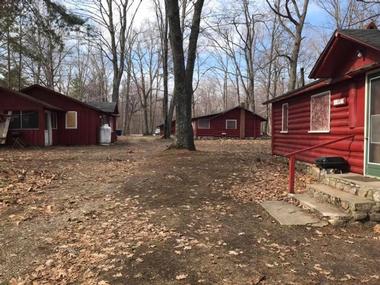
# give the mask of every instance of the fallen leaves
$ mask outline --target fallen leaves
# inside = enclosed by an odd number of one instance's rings
[[[261,153],[257,154],[256,160],[244,160],[245,154],[238,153],[236,159],[236,164],[240,170],[239,175],[235,173],[223,178],[213,180],[210,186],[214,191],[222,192],[240,202],[260,202],[268,200],[284,200],[289,201],[287,185],[288,179],[288,168],[286,164],[280,161],[269,154],[265,154]],[[303,191],[306,185],[312,182],[313,178],[307,174],[297,173],[296,178],[296,191]]]
[[[176,280],[183,280],[187,278],[188,276],[188,274],[180,273],[182,274],[176,275]]]
[[[3,221],[9,231],[19,231],[21,239],[13,243],[20,246],[14,252],[5,245],[7,257],[18,258],[27,251],[22,246],[22,240],[31,238],[27,235],[28,229],[40,239],[31,241],[31,254],[37,258],[30,263],[22,278],[9,280],[10,285],[48,284],[90,284],[105,285],[117,283],[162,284],[169,278],[173,283],[184,284],[195,282],[207,284],[269,284],[275,276],[282,276],[284,282],[300,281],[293,276],[309,276],[311,281],[327,279],[333,284],[350,280],[377,283],[379,278],[370,262],[365,260],[365,248],[372,249],[374,237],[378,238],[380,227],[370,227],[366,233],[371,246],[362,247],[358,246],[365,241],[361,229],[354,236],[350,227],[343,231],[335,229],[290,228],[285,230],[271,223],[254,203],[241,206],[241,202],[258,201],[266,199],[286,199],[287,167],[266,153],[266,142],[237,141],[201,142],[201,148],[207,146],[215,149],[192,153],[187,152],[159,154],[155,158],[149,149],[148,156],[142,156],[140,146],[134,151],[145,162],[134,162],[135,158],[127,158],[128,152],[124,149],[111,153],[100,153],[98,149],[81,148],[53,149],[48,155],[39,150],[20,162],[20,171],[6,178],[0,175],[0,200],[7,193],[12,193],[12,202],[0,209],[0,213],[8,213]],[[353,266],[359,273],[333,271],[340,261],[336,259],[337,254],[349,254]],[[299,187],[308,182],[308,177],[301,174],[298,178]],[[27,184],[39,177],[46,179],[44,184]],[[261,272],[271,272],[267,282]],[[251,149],[256,143],[259,147],[257,153]],[[40,246],[42,251],[36,253],[35,245]],[[353,249],[343,253],[347,246]],[[174,261],[176,266],[167,268]],[[54,168],[49,161],[54,161]],[[7,270],[13,265],[9,263]]]

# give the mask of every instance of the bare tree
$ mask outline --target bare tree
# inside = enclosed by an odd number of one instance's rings
[[[279,16],[280,23],[284,29],[289,35],[293,41],[291,50],[290,55],[284,54],[288,60],[290,65],[289,70],[289,75],[288,90],[292,90],[296,88],[297,80],[298,61],[301,47],[302,38],[302,34],[309,4],[309,0],[303,0],[301,5],[295,0],[278,0],[272,5],[269,0],[266,0],[269,6],[274,13]],[[289,27],[289,23],[292,27]]]
[[[134,56],[132,70],[133,79],[140,99],[140,104],[143,111],[144,123],[144,129],[143,134],[146,135],[152,134],[153,114],[153,105],[155,101],[153,98],[155,85],[158,75],[159,69],[161,62],[158,40],[155,36],[155,31],[151,26],[147,31],[140,33],[136,42],[136,45],[133,52]]]
[[[356,27],[361,29],[370,20],[375,21],[379,18],[380,14],[379,8],[378,1],[371,1],[349,0],[345,1],[333,0],[318,0],[317,3],[330,17],[336,29],[352,28]]]
[[[189,41],[186,65],[185,64],[185,57],[183,43],[184,38],[181,28],[178,0],[165,0],[169,25],[169,34],[173,58],[174,76],[174,95],[177,99],[176,106],[176,148],[183,148],[191,150],[195,150],[195,147],[191,122],[192,116],[193,79],[194,68],[195,64],[198,38],[200,29],[201,16],[204,0],[197,0],[194,4],[194,9]]]
[[[229,9],[227,15],[223,11],[212,20],[208,22],[208,27],[211,32],[207,33],[208,38],[212,41],[212,45],[217,49],[220,49],[230,60],[235,69],[228,68],[228,75],[233,74],[233,79],[236,90],[238,103],[240,104],[240,86],[244,93],[246,106],[254,111],[256,107],[255,88],[255,75],[257,71],[255,60],[257,48],[257,33],[260,29],[259,24],[263,23],[262,14],[258,12],[252,1],[246,0],[240,0]],[[225,64],[218,60],[221,65],[221,70],[225,73]],[[226,78],[226,73],[223,77]]]
[[[171,135],[171,124],[173,112],[170,117],[169,109],[169,93],[168,89],[169,73],[169,45],[168,24],[168,20],[166,16],[165,11],[161,6],[161,2],[158,0],[154,0],[156,17],[160,36],[161,54],[162,67],[163,87],[163,106],[162,104],[163,111],[164,127],[163,138],[168,139]]]
[[[127,55],[126,53],[128,49],[127,44],[132,28],[135,17],[142,1],[128,0],[92,0],[92,4],[86,12],[89,12],[95,22],[108,32],[106,36],[99,30],[99,37],[104,47],[104,55],[112,64],[113,75],[112,90],[112,102],[118,102],[119,98],[119,91],[121,82],[125,67],[125,59]],[[94,12],[93,5],[95,5],[95,10]]]

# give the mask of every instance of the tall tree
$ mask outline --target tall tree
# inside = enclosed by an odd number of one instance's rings
[[[295,0],[278,0],[273,4],[268,0],[266,1],[273,12],[279,16],[280,23],[284,29],[289,35],[293,41],[291,50],[290,55],[286,55],[289,62],[289,75],[288,90],[292,90],[296,88],[297,80],[298,61],[301,47],[302,38],[302,34],[306,18],[308,8],[309,4],[309,0],[302,0],[300,3]]]
[[[17,70],[17,85],[8,87],[22,87],[22,77],[28,75],[28,77],[37,78],[36,83],[41,83],[51,87],[56,87],[58,75],[62,67],[61,63],[68,53],[68,49],[65,49],[68,37],[73,30],[79,29],[85,23],[83,19],[67,10],[65,6],[50,0],[15,0],[2,3],[0,9],[3,12],[10,8],[9,14],[5,15],[1,15],[0,26],[5,23],[9,24],[7,29],[0,27],[0,30],[7,30],[8,69],[11,68]],[[29,71],[32,74],[24,74]],[[0,34],[0,42],[2,37]]]
[[[169,73],[169,47],[168,24],[168,19],[165,13],[162,8],[159,0],[154,0],[156,16],[159,30],[160,37],[161,53],[163,85],[163,103],[162,107],[163,111],[164,127],[163,138],[168,139],[171,135],[171,126],[172,116],[170,116],[169,107],[169,93],[168,89]]]
[[[188,47],[187,59],[185,65],[185,56],[183,43],[184,41],[184,34],[181,29],[179,5],[177,0],[165,0],[169,25],[169,34],[173,59],[174,77],[174,95],[177,99],[176,106],[176,147],[191,150],[195,150],[195,146],[191,121],[192,117],[193,78],[197,49],[197,45],[200,28],[201,17],[204,0],[197,0],[194,4],[194,9]]]
[[[331,20],[333,25],[335,29],[354,28],[363,28],[370,20],[375,21],[380,17],[379,9],[380,5],[375,5],[376,3],[379,4],[379,1],[371,1],[349,0],[344,1],[336,0],[317,0],[317,4],[328,14]]]
[[[139,33],[133,53],[133,63],[132,72],[133,80],[137,88],[137,92],[140,99],[140,104],[143,111],[144,125],[143,135],[148,135],[152,134],[152,130],[151,126],[154,120],[153,117],[153,105],[155,101],[153,97],[155,93],[154,90],[158,76],[159,68],[161,64],[160,57],[158,40],[155,36],[156,32],[152,27],[146,31]]]
[[[103,46],[104,46],[104,56],[111,62],[113,71],[112,92],[112,102],[118,102],[121,82],[125,67],[125,58],[127,58],[128,40],[132,32],[132,28],[135,17],[142,1],[143,0],[92,0],[95,7],[95,11],[91,10],[90,13],[94,21],[98,24],[107,32],[107,36],[103,34],[103,31],[99,31],[99,36]]]

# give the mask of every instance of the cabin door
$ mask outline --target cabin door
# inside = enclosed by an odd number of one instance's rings
[[[375,176],[380,177],[380,74],[376,74],[368,77],[367,93],[367,112],[366,153],[366,175]]]
[[[44,134],[45,146],[51,146],[52,144],[52,127],[51,112],[49,111],[45,111],[45,127]]]

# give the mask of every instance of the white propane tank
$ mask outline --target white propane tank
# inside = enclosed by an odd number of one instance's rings
[[[112,131],[111,127],[107,124],[103,124],[100,128],[100,145],[109,145],[111,142],[111,135]]]

